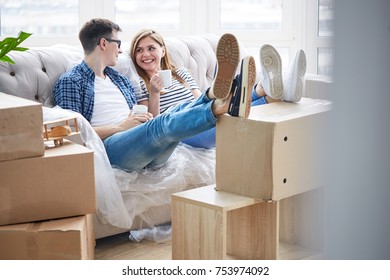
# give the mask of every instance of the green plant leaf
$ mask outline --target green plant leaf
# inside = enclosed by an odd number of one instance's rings
[[[0,42],[0,61],[5,61],[13,64],[14,63],[6,54],[11,51],[24,51],[29,49],[27,48],[19,47],[17,46],[33,34],[32,33],[28,33],[21,31],[18,36],[19,37],[13,38],[15,37],[8,37],[1,41]]]
[[[12,59],[7,56],[2,56],[4,57],[0,57],[0,61],[9,62],[7,63],[14,64],[15,63]]]
[[[28,48],[22,47],[16,47],[16,48],[12,50],[17,51],[24,51],[28,50]]]

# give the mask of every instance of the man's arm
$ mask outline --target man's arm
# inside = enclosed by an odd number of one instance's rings
[[[128,130],[134,127],[153,119],[153,115],[150,113],[140,114],[136,114],[130,113],[126,119],[121,123],[118,125],[107,126],[93,127],[96,132],[101,139],[103,140],[108,137],[116,133]]]
[[[80,90],[80,85],[67,76],[64,76],[59,79],[56,84],[54,90],[54,98],[57,105],[64,109],[68,109],[76,112],[82,114],[82,105],[80,93],[81,89]]]
[[[108,137],[116,133],[123,131],[119,126],[102,126],[100,127],[93,127],[93,128],[100,138],[103,140]]]

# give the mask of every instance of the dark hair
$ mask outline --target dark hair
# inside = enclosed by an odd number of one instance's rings
[[[89,54],[95,49],[102,37],[111,37],[114,31],[122,31],[120,27],[115,23],[107,19],[96,18],[89,21],[84,24],[79,33],[79,39],[81,43],[84,50],[85,54]]]

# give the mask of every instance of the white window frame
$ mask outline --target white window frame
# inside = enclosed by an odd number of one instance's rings
[[[305,25],[307,30],[306,31],[306,36],[304,36],[305,48],[307,59],[307,67],[310,73],[317,73],[318,65],[318,48],[333,48],[333,37],[318,36],[318,23],[319,21],[318,0],[315,1],[311,0],[306,0],[307,4],[307,13]]]

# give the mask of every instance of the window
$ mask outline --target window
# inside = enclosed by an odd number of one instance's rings
[[[1,0],[1,35],[15,36],[21,31],[32,33],[36,36],[58,36],[69,35],[74,36],[78,31],[78,0],[22,0]]]
[[[221,13],[220,22],[220,28],[223,29],[240,30],[244,29],[259,30],[281,30],[283,25],[283,7],[282,0],[242,0],[238,2],[235,0],[221,0],[220,15]]]
[[[317,74],[322,75],[328,76],[332,76],[333,74],[333,54],[334,50],[331,48],[318,48],[318,60],[317,64],[318,66],[317,70]]]
[[[260,47],[264,44],[272,44],[281,53],[283,69],[286,69],[290,60],[298,49],[305,49],[308,64],[307,72],[313,74],[332,75],[333,56],[334,52],[332,44],[333,33],[334,0],[196,0],[81,0],[0,0],[1,5],[0,16],[0,23],[1,39],[5,36],[16,36],[21,31],[34,33],[24,44],[30,46],[46,46],[56,44],[64,44],[79,45],[78,34],[80,27],[91,18],[100,17],[111,19],[118,23],[123,31],[123,40],[130,40],[139,29],[146,28],[155,28],[165,37],[212,33],[221,34],[226,32],[233,33],[243,43],[258,62]]]
[[[329,37],[333,36],[333,30],[334,8],[334,0],[318,0],[318,37]],[[334,51],[333,48],[317,47],[317,74],[329,76],[333,76],[333,55]]]
[[[115,0],[115,20],[122,28],[135,29],[151,28],[161,30],[180,30],[180,0],[164,0],[163,2],[160,0]]]
[[[232,0],[220,0],[218,1],[209,1],[209,10],[219,11],[220,17],[216,16],[218,13],[209,14],[209,19],[210,25],[209,29],[211,33],[220,33],[229,32],[234,34],[250,49],[250,54],[254,56],[257,65],[259,65],[259,54],[261,46],[265,44],[271,44],[278,50],[281,56],[283,69],[287,68],[290,58],[297,48],[302,47],[296,39],[302,37],[301,30],[295,22],[300,18],[300,10],[296,8],[302,0],[244,0],[239,2]]]
[[[319,0],[318,7],[318,36],[332,36],[333,34],[333,28],[334,6],[334,0]]]

